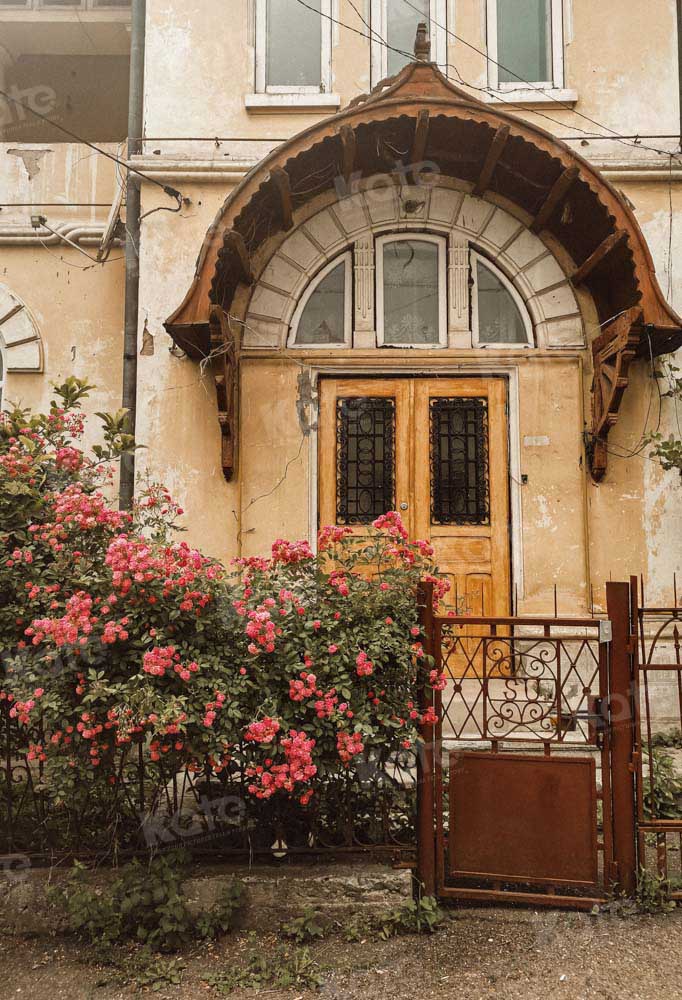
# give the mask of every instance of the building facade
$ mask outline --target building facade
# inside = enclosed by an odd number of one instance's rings
[[[682,174],[676,7],[670,0],[651,10],[577,0],[310,0],[146,1],[142,137],[128,163],[140,173],[140,240],[132,240],[125,205],[126,168],[102,153],[126,159],[130,9],[100,0],[78,3],[0,2],[0,87],[3,91],[0,312],[5,400],[44,407],[52,383],[72,373],[93,382],[92,411],[119,407],[124,348],[125,238],[139,259],[136,432],[138,477],[162,478],[185,509],[188,540],[221,558],[265,553],[276,537],[314,538],[319,523],[365,524],[383,510],[399,508],[411,533],[431,539],[459,609],[481,614],[582,612],[601,604],[604,581],[641,573],[649,603],[670,601],[682,546],[678,474],[664,471],[643,440],[647,431],[675,432],[676,408],[652,373],[681,342],[675,255],[682,244],[676,220]]]

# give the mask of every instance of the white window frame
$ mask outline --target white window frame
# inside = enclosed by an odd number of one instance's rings
[[[375,311],[376,321],[377,345],[389,347],[393,349],[434,349],[447,347],[448,339],[447,295],[447,237],[415,230],[405,232],[384,234],[376,238],[375,264],[376,271]],[[438,248],[438,272],[439,336],[437,342],[421,343],[403,343],[397,344],[385,341],[384,316],[384,246],[396,242],[428,242],[436,244]]]
[[[518,80],[500,82],[498,61],[498,23],[497,18],[498,0],[487,0],[487,21],[488,85],[491,90],[502,93],[519,92],[526,94],[529,90],[527,83],[532,85],[531,90],[561,90],[564,86],[564,21],[563,0],[549,0],[551,21],[552,69],[553,79],[548,81]]]
[[[371,47],[371,85],[374,86],[388,75],[388,50],[385,43],[387,36],[387,15],[389,5],[397,0],[371,0],[370,15],[370,23],[372,36]],[[430,0],[429,33],[431,44],[431,58],[447,76],[447,0]]]
[[[332,42],[332,0],[321,0],[321,81],[319,85],[304,86],[288,85],[267,85],[267,0],[256,0],[255,43],[255,89],[257,94],[282,94],[305,95],[330,93],[332,88],[331,58]]]
[[[353,299],[352,294],[353,284],[353,250],[349,250],[335,257],[324,266],[309,283],[299,301],[292,317],[288,342],[288,347],[299,350],[320,349],[346,349],[352,346],[353,322]],[[341,263],[345,263],[344,282],[344,339],[342,343],[312,343],[300,344],[296,342],[299,323],[308,302],[322,280]]]
[[[471,323],[472,347],[489,350],[506,349],[533,348],[535,345],[533,323],[525,303],[518,291],[507,277],[494,263],[471,247],[470,252]],[[478,266],[479,262],[485,267],[502,283],[513,299],[519,311],[526,333],[526,343],[511,342],[509,343],[480,341],[479,336],[478,293]]]

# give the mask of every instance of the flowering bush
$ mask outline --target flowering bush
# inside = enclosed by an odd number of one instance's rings
[[[287,795],[307,806],[324,777],[344,774],[371,755],[381,759],[414,745],[420,724],[431,722],[414,704],[418,665],[432,669],[420,642],[415,595],[418,579],[432,578],[440,595],[446,585],[434,573],[430,545],[409,541],[397,512],[387,513],[359,536],[346,527],[322,528],[315,554],[307,542],[274,541],[270,558],[239,559],[229,570],[174,537],[181,511],[161,486],[147,486],[131,512],[117,511],[106,496],[112,462],[134,444],[125,432],[124,415],[103,416],[105,441],[87,456],[77,445],[84,431],[79,402],[90,388],[72,379],[61,387],[48,415],[35,417],[19,410],[4,416],[0,429],[0,502],[5,526],[0,571],[0,631],[4,653],[0,702],[17,727],[28,760],[39,767],[41,794],[54,803],[107,799],[110,818],[124,800],[133,761],[157,772],[159,783],[183,768],[214,780],[238,774],[255,800]],[[435,689],[442,681],[433,670],[428,680]]]

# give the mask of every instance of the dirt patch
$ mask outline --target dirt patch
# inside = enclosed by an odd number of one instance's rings
[[[664,916],[627,918],[546,912],[472,909],[449,911],[450,920],[434,937],[402,937],[383,942],[375,939],[349,944],[339,932],[309,949],[323,979],[320,990],[238,990],[228,995],[237,1000],[263,995],[272,1000],[413,1000],[476,1000],[494,997],[509,1000],[581,1000],[586,997],[607,1000],[675,1000],[682,997],[682,910]],[[5,938],[0,959],[0,1000],[22,1000],[112,1000],[140,995],[143,990],[116,981],[117,971],[97,963],[97,956],[67,939]],[[177,1000],[220,997],[206,983],[205,976],[243,965],[254,949],[270,955],[279,943],[274,935],[240,933],[187,952],[182,958],[186,966],[180,986],[164,986],[152,995]]]

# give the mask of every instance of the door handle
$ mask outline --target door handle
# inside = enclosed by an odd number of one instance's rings
[[[401,511],[405,511],[409,508],[407,507],[409,506],[407,502],[401,502],[399,506]]]

